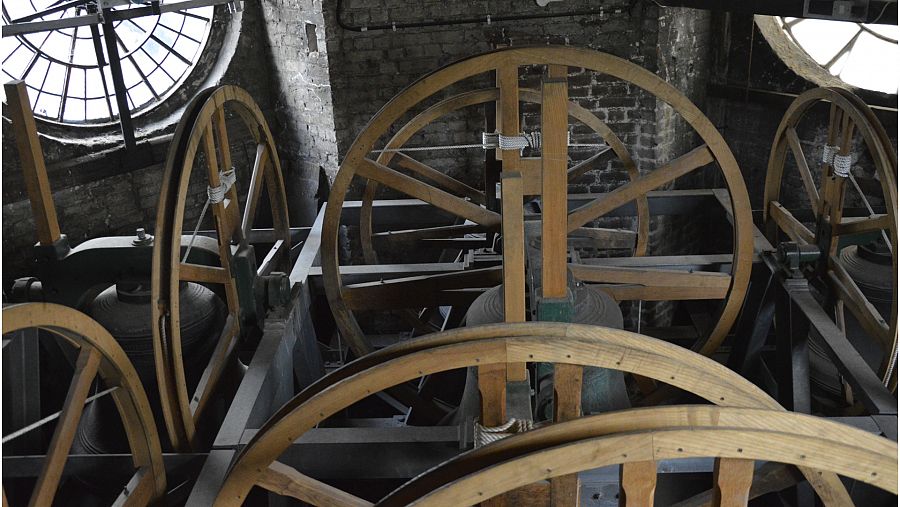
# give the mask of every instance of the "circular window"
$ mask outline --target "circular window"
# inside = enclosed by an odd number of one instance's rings
[[[4,77],[23,80],[27,86],[35,117],[55,123],[90,125],[111,123],[119,118],[110,66],[105,62],[107,53],[103,33],[103,24],[61,29],[3,38],[0,58]],[[179,86],[199,58],[209,36],[213,15],[213,6],[122,20],[113,23],[129,108],[133,115],[146,111],[161,102]],[[2,23],[8,24],[52,8],[58,0],[28,0],[2,3]],[[50,21],[87,14],[85,7],[77,6],[49,13],[32,21]]]
[[[757,16],[757,25],[775,51],[783,61],[797,73],[821,86],[832,86],[841,82],[854,87],[886,93],[897,94],[900,80],[900,68],[895,63],[900,60],[898,45],[898,27],[894,25],[864,24],[852,22],[802,18]]]

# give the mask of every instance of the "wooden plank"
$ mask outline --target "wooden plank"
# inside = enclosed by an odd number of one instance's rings
[[[523,198],[523,181],[520,173],[504,171],[501,175],[502,209],[503,273],[504,322],[525,322],[526,318],[525,246]],[[509,363],[507,367],[507,381],[524,381],[528,378],[524,363]]]
[[[275,460],[259,476],[257,484],[267,490],[283,496],[288,496],[313,505],[326,505],[336,507],[372,507],[372,503],[335,488],[327,484],[302,474],[294,468]]]
[[[715,460],[713,476],[714,483],[712,504],[717,507],[746,507],[749,500],[750,491],[754,475],[754,460],[749,459],[719,458]]]
[[[657,463],[653,461],[636,461],[622,464],[620,468],[620,484],[619,503],[620,507],[653,507],[657,480]]]
[[[28,505],[34,507],[52,505],[70,449],[83,411],[86,398],[97,374],[101,359],[101,354],[94,348],[85,344],[81,349],[76,362],[73,378],[70,384],[59,420],[55,429],[46,455],[46,459],[36,483]]]
[[[778,226],[791,240],[800,244],[814,244],[816,243],[814,234],[777,201],[771,201],[769,204],[769,212],[770,216]]]
[[[409,170],[432,181],[447,190],[459,196],[467,198],[473,202],[480,205],[485,204],[485,194],[474,188],[403,153],[397,153],[395,158],[399,167]]]
[[[500,222],[500,216],[496,213],[464,200],[387,167],[369,159],[363,159],[357,170],[358,175],[377,181],[391,188],[431,204],[439,208],[476,223],[487,226],[498,226]]]
[[[567,291],[566,264],[567,260],[566,228],[567,206],[568,118],[567,107],[568,97],[567,82],[565,78],[566,67],[549,66],[550,76],[544,79],[542,86],[541,130],[542,134],[542,223],[541,227],[542,285],[542,298],[558,299],[566,297]]]
[[[498,110],[497,114],[498,132],[507,136],[516,136],[520,134],[519,117],[519,70],[518,65],[509,64],[498,67],[496,71],[496,83],[500,94],[497,103]],[[516,150],[497,150],[497,154],[502,163],[502,171],[521,171],[519,163],[521,154]]]
[[[481,425],[489,427],[499,426],[506,422],[506,390],[507,366],[503,363],[478,366],[478,386],[481,399]]]
[[[39,243],[45,246],[50,246],[60,239],[61,235],[40,143],[37,133],[35,121],[24,81],[18,80],[4,84],[10,116],[14,131],[26,189],[32,209]]]
[[[569,214],[568,225],[568,231],[573,231],[631,201],[684,175],[713,162],[713,154],[706,145],[702,145],[660,167],[655,170],[612,191],[576,209]]]

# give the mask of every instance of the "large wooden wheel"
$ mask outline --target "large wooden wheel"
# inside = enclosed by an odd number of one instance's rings
[[[469,101],[491,101],[497,93],[501,107],[497,114],[504,133],[518,135],[518,103],[523,96],[518,88],[518,69],[523,66],[545,65],[562,74],[555,79],[562,81],[569,66],[611,75],[642,88],[673,107],[695,130],[704,143],[688,153],[569,213],[565,232],[571,233],[631,202],[642,200],[648,192],[715,161],[721,170],[729,192],[734,219],[733,246],[734,257],[730,274],[662,272],[626,269],[591,269],[586,265],[579,271],[584,280],[592,283],[629,284],[642,287],[641,291],[620,290],[616,299],[648,299],[662,294],[666,300],[689,299],[722,300],[718,317],[708,334],[695,343],[694,350],[710,355],[726,336],[739,312],[748,283],[753,249],[749,200],[736,161],[716,128],[684,95],[653,74],[617,57],[585,49],[547,46],[543,47],[504,49],[466,59],[425,76],[395,97],[374,117],[352,145],[333,184],[324,217],[322,255],[326,294],[340,331],[357,356],[373,351],[354,315],[353,311],[432,307],[451,301],[470,302],[474,292],[465,290],[500,283],[500,271],[492,269],[345,286],[340,278],[337,250],[342,207],[356,176],[421,200],[472,224],[448,229],[412,233],[421,237],[500,228],[501,215],[478,204],[476,194],[467,201],[463,190],[443,174],[408,157],[383,154],[377,159],[369,158],[379,138],[415,106],[445,88],[475,75],[496,72],[498,89],[476,91],[447,100],[408,124],[391,142],[401,146],[426,121]],[[522,172],[527,194],[528,180],[541,174],[541,159],[523,160],[516,151],[503,150],[504,170]],[[545,109],[567,111],[581,121],[571,109],[565,92],[542,101]],[[399,172],[381,162],[403,160],[402,167],[439,184],[434,185]],[[564,124],[541,133],[545,140],[564,136]],[[371,218],[364,217],[361,225],[365,229]],[[524,100],[528,101],[535,92],[525,92]],[[364,230],[363,237],[371,237],[374,231]],[[440,189],[441,184],[460,195]],[[515,130],[507,132],[511,123]]]
[[[522,486],[550,478],[610,465],[621,464],[620,506],[653,506],[658,460],[707,457],[715,458],[712,506],[746,506],[753,481],[755,460],[792,464],[823,472],[833,472],[897,494],[897,443],[846,425],[807,415],[769,410],[704,406],[672,406],[607,413],[556,424],[513,436],[461,455],[410,481],[376,504],[385,507],[413,505],[421,506],[472,505]],[[847,505],[838,499],[822,495],[824,505]]]
[[[393,162],[397,168],[411,172],[432,181],[434,185],[458,197],[479,205],[487,205],[485,193],[432,168],[402,151],[408,142],[435,121],[469,107],[500,108],[500,88],[495,87],[464,92],[441,101],[420,113],[401,128],[386,144],[375,162],[389,167]],[[379,188],[378,180],[368,179],[363,193],[360,211],[360,238],[364,261],[375,265],[379,262],[375,241],[400,250],[416,249],[429,241],[461,237],[465,235],[500,232],[500,227],[488,227],[478,224],[466,224],[398,231],[375,231],[373,225],[373,204]],[[620,161],[632,182],[640,176],[636,164],[622,141],[610,128],[593,113],[576,102],[569,101],[567,114],[592,131],[608,147],[599,149],[596,154],[568,168],[567,177],[569,182],[575,181],[599,163],[606,151],[612,151]],[[636,199],[637,222],[635,232],[619,229],[581,230],[577,233],[587,233],[607,239],[611,247],[622,247],[637,256],[646,255],[649,237],[649,209],[646,197],[642,196]],[[403,309],[400,315],[417,329],[431,332],[442,330],[422,319],[419,312]],[[542,95],[540,90],[519,89],[519,103],[542,104]],[[537,185],[531,185],[529,191],[534,192]],[[488,178],[483,174],[486,186]]]
[[[878,372],[886,386],[896,390],[897,334],[898,330],[897,295],[897,158],[888,136],[869,108],[857,97],[848,91],[835,88],[816,88],[803,93],[792,103],[779,126],[770,156],[764,196],[764,213],[767,237],[774,244],[785,240],[817,246],[821,253],[819,261],[804,272],[807,277],[828,291],[825,303],[828,310],[833,310],[840,326],[844,307],[848,309],[866,332],[883,352]],[[890,254],[893,274],[893,302],[889,316],[886,320],[867,298],[838,259],[839,246],[871,241],[873,236],[883,242]],[[802,123],[814,106],[823,102],[830,104],[827,145],[837,147],[837,157],[848,157],[854,148],[854,137],[860,136],[874,166],[865,181],[859,181],[852,171],[836,171],[833,163],[820,160],[818,169],[811,163],[798,135],[798,129],[811,122]],[[790,150],[805,191],[805,200],[795,204],[793,212],[784,205],[782,192],[787,156]],[[858,204],[860,197],[868,208],[863,216],[845,216],[853,198]],[[868,203],[874,197],[883,203],[877,213]]]
[[[244,449],[232,467],[217,497],[215,505],[240,505],[254,485],[320,505],[347,504],[349,495],[305,476],[276,460],[299,436],[342,409],[368,396],[415,378],[457,368],[507,363],[544,362],[601,367],[638,374],[688,391],[715,404],[781,410],[780,406],[760,389],[722,365],[678,346],[626,331],[585,325],[550,323],[523,323],[480,326],[437,333],[389,347],[363,357],[326,376],[293,398],[268,420]],[[836,476],[803,470],[805,475],[818,490],[829,497],[850,500]]]
[[[105,388],[110,390],[127,437],[133,464],[136,471],[117,499],[114,505],[147,505],[161,498],[166,493],[166,477],[159,438],[148,400],[136,371],[117,342],[104,328],[84,314],[65,306],[45,303],[28,303],[5,307],[2,312],[2,329],[4,335],[29,328],[38,328],[53,334],[77,349],[74,373],[38,479],[29,502],[29,506],[45,506],[53,503],[87,398],[98,374]]]
[[[275,144],[262,112],[246,91],[232,85],[204,90],[190,103],[177,127],[167,158],[157,215],[157,233],[153,251],[152,282],[154,350],[162,410],[168,433],[174,449],[185,451],[195,446],[196,424],[207,407],[239,338],[259,317],[257,291],[258,277],[276,271],[289,272],[290,237],[285,189]],[[193,393],[188,393],[182,356],[179,326],[179,296],[184,281],[207,284],[226,298],[228,315],[211,357]],[[193,264],[182,244],[182,233],[196,232],[193,224],[185,224],[185,205],[191,192],[191,179],[195,166],[201,168],[200,179],[208,183],[210,197],[206,204],[211,208],[219,251],[219,266]],[[237,170],[233,167],[226,112],[233,112],[256,144],[253,166],[246,171],[248,180],[244,195],[238,193]],[[260,244],[251,242],[251,233],[257,220],[262,220],[275,234]],[[268,201],[267,213],[261,213],[261,203]]]
[[[420,113],[401,128],[385,145],[376,162],[388,167],[396,160],[396,167],[416,173],[431,180],[446,191],[480,205],[486,204],[484,191],[475,189],[416,160],[402,151],[407,142],[433,122],[445,116],[471,106],[499,107],[500,89],[496,87],[465,92],[443,100]],[[477,224],[464,225],[416,230],[375,232],[373,226],[373,205],[379,186],[378,179],[368,179],[362,198],[360,213],[360,238],[365,261],[372,264],[379,263],[374,242],[378,239],[408,245],[410,240],[458,237],[468,233],[499,232],[499,228],[490,228]],[[622,163],[630,179],[634,181],[640,177],[637,166],[621,139],[602,121],[593,113],[576,102],[569,101],[567,114],[588,128],[603,141]],[[625,233],[625,241],[631,240],[633,254],[639,256],[646,254],[649,236],[649,208],[644,195],[636,199],[637,217],[637,229],[635,237]],[[568,169],[568,182],[575,180],[597,164],[606,151],[605,149]],[[519,89],[519,102],[541,104],[542,98],[540,90]],[[606,231],[610,236],[620,231]]]

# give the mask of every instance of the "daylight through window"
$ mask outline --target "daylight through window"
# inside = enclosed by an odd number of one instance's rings
[[[4,78],[26,81],[31,102],[36,116],[49,121],[71,124],[99,124],[112,122],[118,118],[118,111],[110,68],[105,61],[107,54],[103,37],[103,25],[93,27],[84,26],[3,38],[0,56]],[[129,106],[133,114],[148,110],[163,100],[180,85],[198,59],[207,42],[213,15],[213,6],[135,18],[113,23]],[[3,3],[2,17],[5,24],[51,7],[56,0],[20,0]],[[43,17],[38,20],[53,20],[87,14],[84,7],[73,7]],[[98,65],[98,54],[102,59]]]

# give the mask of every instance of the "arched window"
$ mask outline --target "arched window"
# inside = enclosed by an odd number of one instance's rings
[[[897,64],[900,59],[898,47],[898,29],[897,25],[867,24],[852,22],[802,18],[757,16],[757,23],[761,31],[776,52],[786,64],[803,77],[823,86],[839,84],[828,78],[836,78],[841,82],[854,87],[886,93],[897,94],[900,80],[900,68]]]
[[[35,115],[47,121],[72,125],[94,125],[114,122],[119,116],[110,68],[105,61],[107,53],[101,24],[61,29],[2,38],[0,57],[4,78],[21,79],[26,83]],[[149,110],[160,103],[180,85],[199,58],[206,44],[213,18],[213,7],[202,7],[189,10],[118,20],[113,23],[129,108],[133,116]],[[2,3],[2,23],[7,24],[45,10],[60,2],[52,0],[20,0]],[[37,17],[34,21],[50,21],[87,14],[85,8],[78,5]]]

